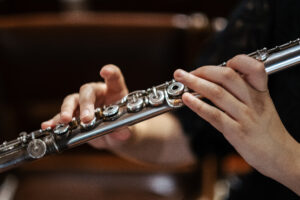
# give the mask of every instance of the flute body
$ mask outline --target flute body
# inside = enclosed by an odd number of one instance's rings
[[[181,99],[181,95],[185,92],[190,90],[182,84],[173,80],[163,84],[144,90],[135,91],[130,93],[115,104],[96,109],[94,119],[88,124],[82,124],[78,118],[73,118],[69,124],[60,124],[53,128],[42,129],[34,131],[30,133],[22,132],[18,138],[8,142],[4,142],[0,146],[0,172],[3,172],[27,161],[36,160],[50,154],[57,153],[85,143],[90,140],[104,135],[120,128],[131,125],[156,116],[174,109],[184,106]],[[248,55],[264,63],[267,73],[271,74],[288,68],[300,64],[300,39],[269,49],[264,48]],[[200,98],[202,97],[197,94],[193,94]],[[225,62],[220,66],[226,66]]]

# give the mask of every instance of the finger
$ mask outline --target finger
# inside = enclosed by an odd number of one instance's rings
[[[251,101],[248,90],[248,84],[242,79],[240,75],[231,68],[227,67],[213,66],[203,66],[191,72],[194,75],[205,79],[218,84],[220,85],[241,101],[247,104],[251,102]]]
[[[221,109],[227,113],[227,114],[236,119],[243,119],[243,115],[241,111],[245,110],[246,105],[245,105],[228,92],[225,89],[214,83],[201,78],[194,75],[190,73],[188,73],[182,70],[176,70],[174,74],[175,79],[180,82],[187,86],[189,88],[193,90],[197,93],[203,96],[211,101]]]
[[[42,123],[41,126],[42,129],[45,129],[49,127],[53,127],[57,125],[60,121],[60,114],[55,115],[52,119],[51,119]]]
[[[219,131],[223,133],[225,135],[229,134],[235,129],[239,126],[239,124],[223,112],[212,106],[193,96],[192,94],[188,93],[184,93],[182,97],[183,103],[196,113],[202,118],[208,122],[213,126]]]
[[[105,65],[101,70],[100,72],[100,76],[104,78],[105,82],[107,85],[107,92],[112,94],[116,94],[123,93],[125,93],[121,95],[126,95],[127,91],[127,88],[125,83],[124,78],[121,71],[117,66],[110,64],[109,65]]]
[[[95,148],[99,149],[106,148],[108,147],[104,138],[105,137],[101,137],[99,138],[98,138],[88,141],[88,145],[89,144]]]
[[[105,91],[104,85],[100,83],[90,83],[84,85],[80,88],[79,95],[80,116],[80,118],[83,123],[87,123],[91,121],[94,117],[95,102],[97,98],[101,99]]]
[[[79,94],[75,93],[77,94],[73,94],[66,97],[63,102],[61,108],[60,118],[60,122],[65,123],[67,123],[71,121],[75,111],[76,111],[77,108],[79,103]]]
[[[88,142],[89,144],[96,148],[113,148],[120,145],[130,138],[131,134],[131,133],[128,127],[126,127],[126,128],[115,131],[103,137],[100,137],[92,140]]]
[[[108,135],[108,137],[112,138],[113,139],[120,142],[125,141],[129,139],[131,135],[131,132],[128,127],[121,129],[114,132]]]
[[[267,73],[266,73],[264,64],[262,62],[255,60],[255,59],[245,55],[238,55],[233,58],[227,62],[227,66],[241,73],[247,82],[255,89],[262,92],[267,91]]]

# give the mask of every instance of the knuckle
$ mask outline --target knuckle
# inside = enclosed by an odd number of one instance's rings
[[[248,56],[244,54],[239,54],[241,55],[237,55],[233,57],[233,58],[228,61],[227,62],[227,66],[231,68],[232,66],[233,68],[241,63],[244,59],[248,57]]]
[[[228,61],[227,62],[227,66],[229,66],[229,67],[233,65],[237,62],[239,61],[242,56],[243,55],[237,55],[235,56]]]
[[[236,136],[238,136],[239,140],[244,141],[248,140],[247,139],[248,134],[248,130],[246,126],[241,124],[237,126],[236,131],[237,129]]]
[[[226,67],[225,69],[224,67],[223,76],[224,80],[229,80],[229,81],[237,79],[236,78],[236,74],[233,69],[232,69],[228,67]]]
[[[221,122],[221,114],[220,113],[216,111],[212,111],[210,114],[210,117],[213,122]]]
[[[245,132],[245,128],[242,124],[238,124],[237,128],[236,126],[237,133],[240,133],[241,134]]]
[[[210,91],[211,94],[213,98],[220,99],[222,99],[224,97],[224,93],[223,89],[219,86],[215,86],[211,88]]]
[[[250,115],[251,112],[249,108],[245,106],[244,106],[240,108],[240,113],[241,111],[242,116],[246,116]]]
[[[257,61],[255,66],[253,68],[254,73],[260,74],[264,74],[265,72],[265,67],[263,63],[258,61]]]
[[[255,117],[253,111],[249,108],[245,106],[241,108],[241,113],[244,119],[243,121],[246,121],[246,123],[249,123],[249,121],[254,121],[255,119]]]
[[[203,109],[203,105],[201,104],[197,104],[196,107],[196,112],[199,113],[197,114],[202,113]]]

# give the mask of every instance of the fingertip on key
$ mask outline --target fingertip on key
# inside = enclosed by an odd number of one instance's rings
[[[41,123],[41,128],[43,129],[47,129],[45,128],[51,127],[51,126],[53,122],[52,120],[49,120]]]
[[[182,101],[183,99],[184,104],[188,104],[192,103],[192,102],[194,98],[195,97],[191,94],[187,92],[185,92],[182,96]]]
[[[174,73],[174,78],[179,79],[185,76],[186,72],[185,71],[181,69],[177,69]]]
[[[87,123],[91,121],[93,118],[92,112],[88,109],[84,109],[86,110],[83,110],[80,116],[80,118],[83,123]]]

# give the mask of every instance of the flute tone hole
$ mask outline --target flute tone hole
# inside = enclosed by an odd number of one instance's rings
[[[175,84],[172,88],[172,90],[177,90],[179,87],[176,85]]]

